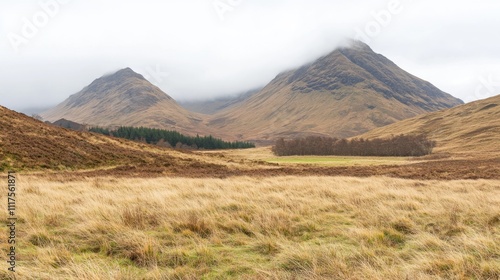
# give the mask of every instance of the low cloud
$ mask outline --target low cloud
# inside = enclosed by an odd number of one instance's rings
[[[264,85],[282,71],[300,66],[333,50],[347,38],[359,36],[360,29],[371,47],[411,73],[428,80],[442,89],[466,101],[476,100],[496,91],[494,86],[478,95],[475,89],[490,76],[498,77],[500,39],[495,35],[500,24],[496,11],[500,10],[500,2],[484,1],[481,5],[470,2],[393,0],[383,1],[330,1],[322,0],[300,1],[221,0],[165,1],[108,1],[54,0],[30,1],[0,2],[0,59],[2,63],[0,70],[1,105],[16,109],[57,104],[102,75],[128,66],[141,73],[177,100],[207,99],[234,94]],[[13,36],[23,36],[23,30],[30,28],[32,23],[37,31],[16,44],[11,43]]]

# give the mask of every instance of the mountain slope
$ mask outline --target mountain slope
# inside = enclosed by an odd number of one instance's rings
[[[400,134],[426,134],[431,139],[437,141],[437,146],[436,151],[473,154],[477,153],[500,154],[500,94],[490,98],[470,103],[453,108],[419,116],[392,124],[384,127],[378,128],[360,136],[366,138],[382,138]]]
[[[129,68],[118,71],[114,74],[98,78],[78,93],[71,96],[56,107],[41,114],[44,119],[53,122],[62,118],[83,124],[105,126],[143,126],[155,128],[171,129],[190,134],[203,133],[207,129],[202,125],[202,120],[197,114],[189,112],[177,104],[172,98],[150,83],[141,75],[134,72]]]
[[[242,139],[274,139],[278,137],[292,137],[308,135],[326,135],[340,137],[347,137],[360,134],[375,128],[424,113],[460,105],[461,101],[441,91],[429,83],[409,74],[381,55],[374,53],[367,45],[356,41],[351,47],[340,48],[308,65],[280,74],[262,90],[244,102],[226,111],[217,114],[209,120],[208,125],[213,128]]]

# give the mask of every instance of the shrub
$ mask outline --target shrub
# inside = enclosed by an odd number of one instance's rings
[[[325,137],[318,137],[312,136],[304,138],[299,138],[291,140],[278,139],[272,149],[273,153],[279,156],[302,155],[328,155],[351,156],[422,156],[430,154],[435,146],[435,141],[430,140],[424,135],[400,135],[385,139],[377,139],[367,140],[362,138],[349,140]]]

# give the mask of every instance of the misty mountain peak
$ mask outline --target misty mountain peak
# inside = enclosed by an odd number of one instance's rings
[[[168,129],[185,132],[194,129],[201,131],[206,129],[199,118],[181,107],[167,94],[130,68],[124,68],[112,74],[102,76],[77,93],[72,95],[54,108],[42,113],[45,120],[54,121],[64,118],[75,122],[101,126],[143,126]]]
[[[173,99],[147,80],[140,74],[127,67],[112,74],[105,75],[95,80],[81,91],[71,96],[62,104],[65,109],[80,108],[80,110],[87,109],[90,115],[123,107],[123,112],[129,112],[146,110],[162,102],[172,103],[174,106],[178,106]],[[62,114],[53,117],[58,119],[66,115]],[[73,116],[70,120],[77,120],[79,116]],[[62,110],[59,112],[66,112]]]
[[[376,53],[365,43],[352,39],[347,46],[338,48],[329,54],[310,64],[289,73],[287,82],[294,92],[309,93],[328,92],[340,100],[353,95],[365,94],[369,92],[375,92],[387,100],[396,100],[406,106],[414,106],[427,112],[452,107],[463,103],[461,101],[443,92],[431,84],[412,75],[402,69],[382,55]]]
[[[144,80],[146,80],[141,74],[137,73],[130,68],[128,67],[125,68],[120,70],[111,75],[103,76],[103,78],[106,78],[112,80],[116,80],[132,78],[136,78]]]
[[[373,50],[365,43],[361,41],[353,39],[348,42],[347,49],[351,49],[359,51],[364,51],[373,52]]]
[[[139,84],[150,84],[141,74],[135,72],[130,68],[128,67],[111,74],[106,74],[95,80],[89,85],[83,89],[83,92],[95,94],[100,92],[101,94],[107,92],[111,88],[122,85]]]
[[[352,41],[351,44],[345,44],[328,54],[299,68],[282,73],[257,94],[229,109],[216,114],[209,124],[218,129],[223,129],[245,137],[260,137],[267,139],[282,137],[289,138],[307,135],[328,135],[336,137],[349,137],[360,134],[376,127],[384,126],[402,119],[408,118],[422,113],[440,110],[462,104],[462,101],[440,90],[428,82],[418,78],[405,71],[382,55],[376,53],[367,45],[359,41]]]

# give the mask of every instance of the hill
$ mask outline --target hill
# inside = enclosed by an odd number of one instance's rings
[[[35,119],[0,106],[0,171],[5,170],[74,170],[99,168],[115,172],[123,172],[132,175],[139,171],[142,175],[154,173],[166,174],[183,172],[185,174],[202,174],[208,171],[211,175],[215,170],[224,171],[226,167],[224,162],[214,158],[181,152],[117,138],[113,138],[93,133],[75,131],[44,123]]]
[[[425,134],[431,139],[437,142],[436,152],[449,152],[465,154],[486,154],[490,155],[500,153],[500,95],[498,95],[487,99],[476,101],[453,108],[419,116],[392,124],[384,127],[378,128],[360,136],[364,138],[384,138],[392,135],[401,134]]]
[[[142,76],[129,68],[125,68],[111,75],[104,76],[94,81],[78,93],[71,96],[56,107],[41,114],[44,119],[52,122],[64,118],[77,123],[110,127],[119,126],[141,126],[174,130],[189,134],[206,133],[206,128],[202,123],[202,119],[196,114],[188,111],[178,105],[176,101],[148,81]]]
[[[54,125],[60,127],[78,131],[87,131],[87,127],[84,125],[68,120],[64,119],[61,119],[57,121],[52,123]]]
[[[271,140],[280,137],[286,138],[309,135],[325,135],[339,137],[347,137],[357,135],[373,129],[424,113],[452,107],[463,104],[463,102],[440,90],[431,84],[408,73],[383,56],[372,51],[365,43],[353,42],[351,46],[339,48],[331,53],[297,69],[280,74],[257,94],[229,109],[214,115],[208,122],[209,127],[240,139],[250,140],[259,139]]]

